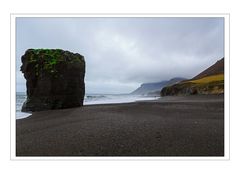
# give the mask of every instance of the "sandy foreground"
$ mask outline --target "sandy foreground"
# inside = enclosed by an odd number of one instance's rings
[[[19,156],[224,156],[224,100],[223,95],[207,95],[203,96],[173,97],[164,97],[158,100],[152,101],[145,101],[123,104],[93,105],[70,109],[46,111],[33,113],[30,117],[16,121],[16,155]]]

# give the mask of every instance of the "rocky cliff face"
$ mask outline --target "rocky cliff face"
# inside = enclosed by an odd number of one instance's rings
[[[224,93],[224,81],[222,80],[218,80],[220,81],[215,81],[208,83],[199,83],[201,84],[189,82],[180,83],[175,85],[164,87],[161,91],[161,96],[171,96],[184,95],[188,95],[207,94],[220,94]]]
[[[37,111],[55,109],[60,109],[73,107],[82,106],[85,93],[85,86],[84,82],[85,70],[85,61],[83,56],[79,54],[75,54],[68,51],[64,51],[59,49],[28,49],[25,53],[21,58],[22,62],[21,70],[26,80],[27,94],[27,99],[22,107],[22,111]]]

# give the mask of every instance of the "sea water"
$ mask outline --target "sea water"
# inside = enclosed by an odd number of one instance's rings
[[[84,98],[84,105],[106,104],[127,103],[136,102],[134,101],[153,100],[160,98],[158,97],[153,97],[141,95],[137,95],[121,94],[86,94]],[[16,95],[16,119],[20,119],[25,118],[31,115],[31,113],[21,112],[21,108],[27,97],[25,93],[21,92],[17,92]]]
[[[31,115],[31,113],[21,112],[21,110],[22,106],[25,101],[27,97],[25,93],[23,92],[17,92],[16,95],[16,119],[20,119],[25,118]]]

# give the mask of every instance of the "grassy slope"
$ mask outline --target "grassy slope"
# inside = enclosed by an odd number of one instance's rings
[[[195,80],[190,80],[181,82],[178,84],[177,84],[163,88],[163,91],[162,89],[161,94],[162,96],[173,95],[184,95],[203,94],[217,94],[224,93],[224,74],[216,74],[218,75],[213,75],[205,77]]]
[[[224,74],[220,74],[216,75],[213,75],[205,77],[200,79],[188,81],[196,84],[205,84],[213,82],[222,81],[224,81]]]

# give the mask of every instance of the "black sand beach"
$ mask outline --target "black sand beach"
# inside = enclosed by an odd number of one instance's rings
[[[176,97],[165,97],[155,101],[146,101],[124,104],[115,104],[87,106],[80,108],[36,112],[30,117],[16,121],[16,155],[19,156],[224,156],[224,102],[223,95],[204,95],[202,96]]]

